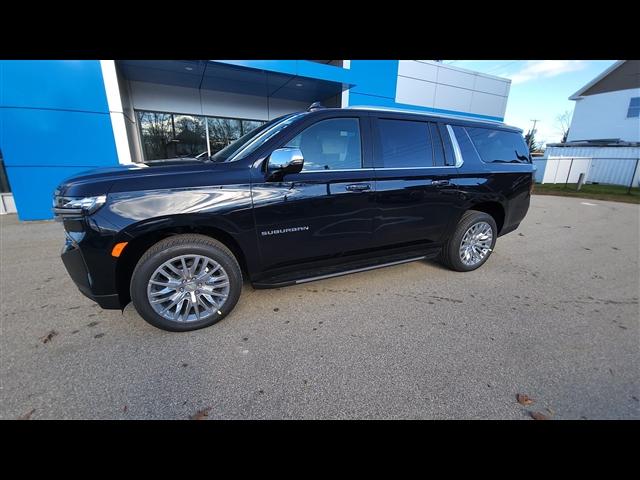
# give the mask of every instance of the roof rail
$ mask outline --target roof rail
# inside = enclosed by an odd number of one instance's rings
[[[364,105],[362,106],[352,105],[354,106],[343,107],[349,109],[356,109],[367,110],[384,111],[402,113],[418,114],[418,115],[465,120],[488,123],[493,125],[498,124],[504,124],[503,121],[494,120],[478,119],[466,116],[464,114],[456,115],[452,115],[428,112],[419,110],[405,109],[390,107],[384,107]]]

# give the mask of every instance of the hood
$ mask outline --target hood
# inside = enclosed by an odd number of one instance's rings
[[[158,162],[153,165],[141,164],[132,164],[88,170],[66,179],[56,188],[55,195],[60,195],[72,197],[93,196],[116,192],[166,188],[174,188],[182,186],[195,186],[203,181],[211,184],[214,175],[216,185],[225,183],[223,172],[232,171],[237,171],[239,167],[230,163],[220,163],[204,162],[192,160],[182,160]]]

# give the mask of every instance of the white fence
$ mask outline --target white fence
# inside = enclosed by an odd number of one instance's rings
[[[542,183],[577,183],[581,173],[585,174],[584,183],[597,183],[630,186],[636,187],[640,186],[640,158],[612,158],[590,157],[569,157],[549,156],[548,158],[534,159],[534,163],[537,167],[536,176],[536,181]]]

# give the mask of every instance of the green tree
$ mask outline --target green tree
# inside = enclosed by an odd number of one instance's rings
[[[539,147],[538,143],[535,138],[535,131],[537,130],[530,130],[524,137],[525,141],[527,144],[529,148],[530,153],[536,152],[539,148]]]

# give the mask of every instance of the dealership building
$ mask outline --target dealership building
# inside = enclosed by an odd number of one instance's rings
[[[52,219],[51,202],[54,188],[64,179],[90,169],[151,161],[159,159],[210,155],[266,121],[291,112],[306,110],[312,102],[319,101],[326,107],[369,106],[388,107],[501,122],[504,117],[511,80],[462,69],[431,60],[198,60],[185,61],[131,60],[48,60],[44,61],[0,60],[0,213],[17,212],[20,220]]]

